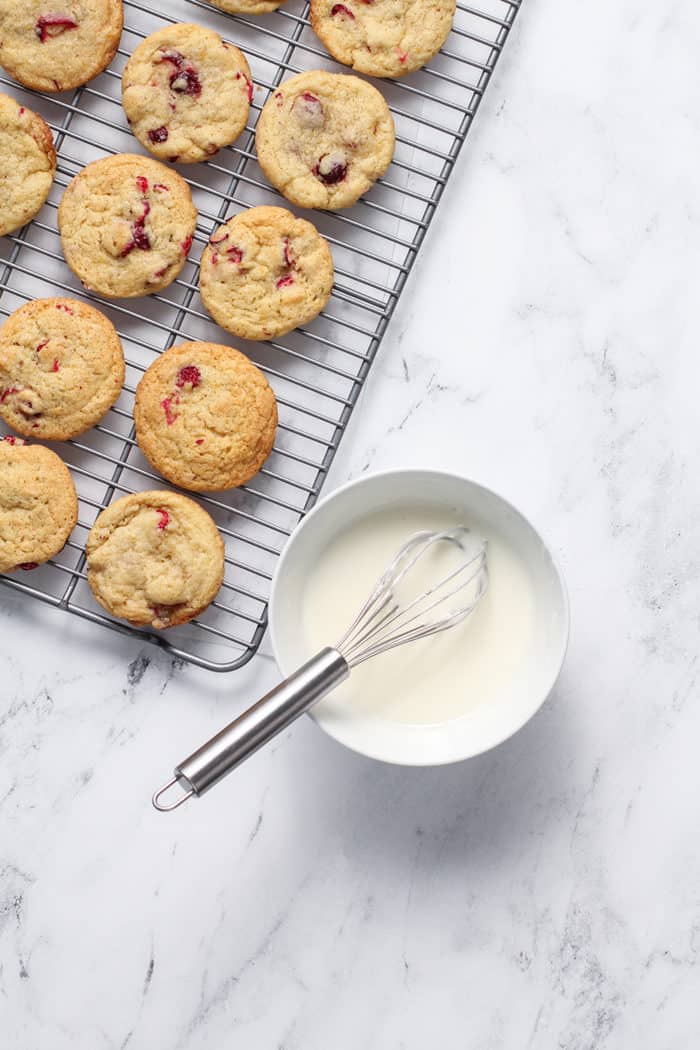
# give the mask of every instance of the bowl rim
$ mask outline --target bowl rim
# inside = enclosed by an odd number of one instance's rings
[[[359,755],[389,764],[417,768],[423,768],[454,764],[489,752],[519,732],[541,709],[550,697],[561,674],[568,650],[571,630],[571,611],[569,594],[560,564],[541,532],[525,514],[507,498],[491,487],[463,474],[441,468],[419,467],[398,467],[369,472],[348,480],[324,495],[300,521],[289,536],[279,557],[272,579],[268,607],[268,619],[273,656],[280,674],[291,674],[294,668],[285,671],[280,660],[277,621],[275,613],[279,583],[301,531],[331,503],[349,490],[390,476],[405,475],[437,476],[459,484],[471,485],[499,501],[532,531],[550,561],[561,599],[561,642],[554,670],[541,699],[535,708],[518,722],[514,722],[488,745],[455,757],[449,756],[442,759],[431,758],[425,761],[409,760],[374,754],[335,735],[330,728],[316,717],[313,708],[306,713],[323,732],[337,743]]]

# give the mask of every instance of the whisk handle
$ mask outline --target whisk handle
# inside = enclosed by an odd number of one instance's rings
[[[157,809],[168,810],[174,808],[193,794],[200,796],[312,706],[349,675],[349,667],[337,649],[325,648],[203,745],[175,768],[173,781],[154,795],[153,802]],[[187,792],[173,805],[160,804],[160,796],[176,781]]]

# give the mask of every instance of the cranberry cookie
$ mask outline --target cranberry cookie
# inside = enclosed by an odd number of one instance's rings
[[[143,146],[159,159],[185,163],[201,161],[213,156],[221,147],[232,143],[246,126],[253,89],[248,62],[237,48],[224,42],[214,31],[190,23],[164,27],[147,37],[132,54],[122,75],[122,94],[124,110],[134,133]]]
[[[0,331],[0,416],[14,431],[40,439],[63,440],[79,435],[99,421],[117,399],[124,381],[125,367],[121,342],[111,322],[95,308],[72,299],[52,298],[27,303],[11,314]]]
[[[180,175],[155,160],[137,155],[125,154],[102,159],[87,165],[67,186],[58,210],[58,224],[66,262],[87,288],[107,297],[125,298],[145,295],[166,288],[182,270],[192,242],[197,216],[188,185]]]
[[[256,131],[256,142],[259,163],[270,182],[291,202],[300,206],[336,210],[352,205],[387,169],[393,156],[395,137],[393,120],[386,102],[376,88],[354,76],[312,71],[292,77],[275,90],[262,109]]]
[[[399,77],[422,67],[440,50],[451,29],[457,0],[375,0],[348,0],[344,3],[336,3],[332,0],[311,0],[310,17],[312,28],[335,59],[361,73],[379,77]]]
[[[243,212],[228,221],[213,234],[202,258],[200,276],[200,291],[204,305],[218,324],[242,338],[254,340],[270,339],[284,334],[316,317],[330,298],[334,276],[332,255],[328,244],[311,223],[296,217],[284,208],[261,206]]]
[[[261,14],[271,12],[277,9],[285,0],[209,0],[213,5],[228,13],[239,14]]]
[[[9,572],[16,568],[31,569],[51,558],[62,549],[77,521],[78,505],[76,490],[69,470],[56,454],[43,446],[29,445],[21,438],[8,436],[0,440],[0,572]]]
[[[59,92],[83,85],[103,71],[110,63],[116,52],[122,32],[123,20],[122,0],[3,0],[0,4],[0,64],[19,82],[32,89],[49,92]]]
[[[217,594],[224,576],[224,545],[215,523],[206,511],[188,497],[168,491],[148,491],[120,498],[99,514],[88,536],[86,547],[88,582],[97,601],[109,612],[137,626],[148,625],[160,629],[187,622],[204,610]]]
[[[40,116],[5,94],[0,94],[0,236],[21,227],[37,214],[47,199],[56,172],[56,156],[52,134],[48,126]]]
[[[242,485],[257,473],[272,449],[277,422],[276,398],[262,372],[240,352],[228,346],[198,342],[188,342],[168,349],[148,369],[137,387],[134,411],[137,441],[141,450],[155,468],[174,484],[193,491],[215,491]]]

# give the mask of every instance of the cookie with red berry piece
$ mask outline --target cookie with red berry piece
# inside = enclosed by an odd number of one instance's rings
[[[56,155],[51,130],[40,116],[5,94],[0,94],[0,237],[21,227],[38,213],[46,200],[52,185],[56,169]]]
[[[215,491],[241,486],[257,473],[272,450],[277,423],[276,399],[264,375],[244,354],[229,346],[199,342],[185,342],[164,352],[146,371],[137,388],[134,415],[138,445],[153,467],[174,484],[191,491]]]
[[[262,14],[275,11],[285,0],[210,0],[211,4],[228,13],[235,14]]]
[[[0,4],[0,64],[20,83],[35,90],[49,92],[65,91],[85,84],[104,70],[111,62],[117,50],[123,27],[123,0],[3,0]]]
[[[64,440],[79,435],[99,421],[118,398],[124,381],[125,369],[122,346],[114,326],[103,314],[91,306],[72,299],[51,298],[28,302],[10,315],[0,330],[0,417],[16,432],[39,439]]]
[[[89,164],[68,184],[58,210],[58,224],[66,262],[87,288],[106,297],[126,298],[146,295],[167,287],[182,270],[193,239],[197,216],[188,185],[179,174],[154,159],[136,155],[125,154],[100,159]]]
[[[75,487],[70,472],[58,455],[43,446],[25,443],[24,439],[9,435],[0,439],[0,572],[9,572],[15,569],[32,569],[56,555],[64,546],[77,521],[78,503]]]
[[[337,3],[332,0],[311,0],[310,17],[312,28],[335,59],[361,73],[378,77],[399,77],[421,68],[440,50],[451,30],[456,7],[456,0],[375,0],[348,0],[344,3]]]
[[[270,182],[291,202],[302,207],[336,210],[350,206],[358,200],[387,169],[393,157],[395,138],[394,123],[387,104],[378,90],[357,77],[312,70],[295,76],[274,91],[262,109],[256,131],[256,144],[259,163]]]
[[[194,501],[183,495],[164,490],[137,493],[120,498],[99,514],[87,538],[87,579],[95,598],[108,612],[137,626],[150,626],[161,629],[184,623],[201,613],[213,600],[220,588],[224,574],[224,545],[220,534],[210,515]]]
[[[162,28],[149,36],[139,45],[128,60],[122,76],[122,100],[127,119],[136,137],[155,157],[172,162],[190,163],[208,159],[237,138],[246,126],[253,89],[248,63],[238,48],[225,42],[212,30],[191,24],[178,24]]]
[[[334,275],[332,254],[327,242],[310,222],[296,217],[283,207],[260,206],[246,210],[229,220],[212,235],[202,257],[200,275],[200,292],[204,306],[220,326],[242,338],[253,340],[271,339],[284,334],[316,317],[327,303],[331,293]]]

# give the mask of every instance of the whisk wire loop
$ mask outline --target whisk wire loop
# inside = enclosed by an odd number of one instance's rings
[[[476,539],[464,525],[440,532],[419,532],[410,538],[384,572],[367,600],[335,648],[343,655],[350,667],[397,646],[451,628],[470,614],[487,589],[488,577],[485,540]],[[466,560],[402,606],[394,591],[430,549],[443,542],[451,543],[466,555]],[[449,600],[462,593],[468,594],[468,601],[462,606],[444,611],[442,615],[425,618],[438,609],[444,610]],[[455,586],[448,586],[459,579]]]

